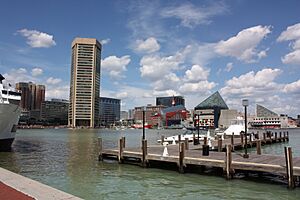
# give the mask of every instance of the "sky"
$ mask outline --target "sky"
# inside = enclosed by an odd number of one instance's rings
[[[75,37],[97,38],[102,44],[102,52],[100,94],[101,96],[121,99],[121,109],[126,110],[149,104],[155,105],[155,97],[181,95],[185,98],[187,109],[192,109],[214,92],[219,91],[229,108],[243,111],[242,99],[249,99],[249,112],[254,114],[256,104],[260,104],[280,114],[287,114],[295,118],[300,112],[300,1],[294,0],[280,1],[267,0],[261,1],[257,0],[187,1],[164,0],[158,1],[127,1],[59,0],[45,1],[29,0],[25,1],[4,0],[0,1],[0,73],[6,77],[6,83],[14,84],[23,80],[46,85],[46,99],[57,98],[69,99],[71,51],[71,43]]]

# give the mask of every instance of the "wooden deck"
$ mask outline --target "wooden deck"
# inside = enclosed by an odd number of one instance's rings
[[[178,165],[179,172],[183,172],[188,167],[193,165],[198,166],[215,167],[223,169],[228,179],[232,178],[236,170],[258,172],[266,172],[285,176],[290,188],[295,188],[295,180],[300,177],[300,157],[292,158],[292,152],[290,147],[285,147],[285,155],[260,155],[260,145],[268,143],[280,142],[288,140],[288,135],[284,136],[280,137],[270,137],[263,140],[260,139],[254,140],[246,146],[257,146],[257,150],[258,154],[248,154],[250,158],[244,158],[244,153],[238,153],[233,150],[236,148],[241,148],[245,147],[244,141],[239,138],[230,138],[226,139],[221,142],[217,140],[212,143],[212,149],[218,150],[218,152],[214,151],[205,152],[201,150],[202,145],[194,145],[185,141],[175,145],[170,145],[167,147],[168,155],[163,156],[164,148],[162,145],[147,146],[147,140],[142,140],[142,147],[134,148],[125,148],[125,138],[121,138],[119,141],[119,147],[114,149],[102,149],[102,141],[100,137],[99,141],[100,149],[99,160],[108,159],[114,159],[119,161],[119,163],[137,162],[142,164],[140,165],[146,167],[153,162],[174,163]],[[225,153],[221,151],[225,149]],[[210,155],[204,155],[208,153]]]

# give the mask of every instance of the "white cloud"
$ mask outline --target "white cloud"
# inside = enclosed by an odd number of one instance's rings
[[[237,58],[237,59],[248,63],[256,62],[261,58],[266,56],[266,51],[268,50],[258,50],[257,47],[266,36],[270,33],[271,33],[271,27],[269,26],[263,26],[259,25],[254,27],[248,28],[241,31],[235,36],[232,37],[225,41],[223,40],[217,43],[215,47],[215,51],[219,54],[225,56],[229,56]]]
[[[161,79],[153,83],[154,90],[157,91],[162,91],[166,90],[177,89],[180,82],[180,78],[174,73],[170,73],[166,75]]]
[[[163,9],[160,13],[162,17],[168,18],[172,17],[176,18],[180,20],[182,26],[191,28],[197,25],[202,24],[207,24],[211,23],[211,19],[210,18],[217,15],[223,14],[228,11],[227,10],[227,6],[221,2],[219,2],[207,6],[205,7],[198,7],[190,3],[186,3],[179,6],[167,7]]]
[[[281,58],[282,62],[286,64],[296,64],[296,65],[300,64],[300,23],[287,27],[287,29],[281,33],[279,37],[277,39],[278,42],[288,41],[292,41],[290,44],[292,51]]]
[[[69,95],[70,87],[69,85],[49,85],[47,86],[46,87],[46,91],[45,93],[46,99],[58,98],[59,99],[69,99]]]
[[[110,77],[114,79],[118,79],[124,77],[124,76],[122,73],[127,70],[127,66],[130,62],[131,60],[129,55],[124,55],[126,56],[119,57],[115,56],[111,56],[107,57],[103,60],[102,61],[102,69],[105,71],[109,73]]]
[[[38,76],[43,74],[43,69],[39,68],[33,68],[31,72],[32,76]]]
[[[158,55],[149,55],[143,56],[140,62],[141,67],[140,68],[141,76],[145,78],[147,78],[153,81],[156,81],[162,78],[166,75],[175,70],[179,69],[180,64],[183,63],[183,55],[180,53],[176,53],[175,55],[166,57],[161,57]]]
[[[287,29],[280,34],[280,35],[277,39],[277,41],[281,42],[284,41],[296,40],[300,39],[300,23],[287,27]]]
[[[198,92],[202,92],[206,93],[208,91],[212,89],[216,86],[216,83],[212,82],[208,82],[207,80],[203,81],[200,81],[196,83],[188,83],[190,82],[185,83],[181,86],[179,87],[179,91],[183,93],[184,94],[189,94]]]
[[[283,72],[279,69],[266,68],[257,72],[251,71],[245,74],[243,74],[238,77],[234,77],[227,81],[226,82],[224,87],[219,91],[224,98],[229,107],[233,109],[242,109],[241,103],[241,99],[248,98],[251,103],[251,108],[254,113],[254,107],[255,103],[260,103],[264,105],[268,105],[270,109],[278,107],[277,103],[279,102],[275,98],[282,92],[284,85],[276,82],[276,78]]]
[[[233,68],[233,63],[229,62],[231,63],[227,63],[225,70],[226,72],[230,72]]]
[[[284,64],[294,64],[299,65],[300,63],[300,49],[296,50],[292,52],[287,54],[281,59]]]
[[[210,69],[207,69],[201,66],[197,65],[193,65],[191,69],[187,70],[185,73],[184,79],[188,82],[192,82],[194,83],[200,81],[207,80],[210,72]]]
[[[157,38],[151,37],[149,37],[149,38],[144,41],[145,40],[137,40],[135,46],[135,51],[143,53],[152,53],[158,51],[160,48],[160,46],[156,39]]]
[[[300,78],[299,80],[285,85],[283,89],[284,92],[287,93],[295,93],[300,95]]]
[[[48,84],[54,85],[59,83],[63,81],[62,80],[58,78],[49,77],[46,81],[47,85]]]
[[[4,82],[6,83],[10,83],[10,84],[14,85],[19,82],[36,82],[36,77],[31,76],[25,68],[20,68],[16,69],[12,68],[9,72],[3,74],[4,78],[5,78]]]
[[[103,45],[107,44],[112,40],[108,38],[106,39],[104,39],[99,42]]]
[[[158,91],[154,91],[152,96],[154,97],[165,96],[177,96],[181,94],[174,90],[169,89],[171,90]]]
[[[116,96],[117,98],[124,99],[128,97],[128,93],[126,92],[119,92],[121,93],[117,93]]]
[[[27,38],[27,44],[34,48],[40,48],[44,47],[46,48],[57,45],[53,38],[53,35],[48,35],[50,34],[45,33],[35,30],[22,29],[17,31],[18,33]]]
[[[159,2],[151,1],[134,1],[136,2],[127,3],[126,4],[130,14],[127,26],[132,32],[132,37],[137,38],[146,38],[156,36],[154,37],[159,37],[165,35],[167,33],[164,26],[163,26],[159,17],[157,14],[161,8],[161,6]]]

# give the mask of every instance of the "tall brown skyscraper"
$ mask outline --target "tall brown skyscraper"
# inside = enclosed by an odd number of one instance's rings
[[[31,82],[28,83],[24,82],[20,82],[16,84],[16,89],[22,91],[22,95],[20,104],[21,104],[22,109],[28,111],[35,110],[39,110],[41,107],[42,102],[45,101],[45,86],[43,85],[37,85]]]
[[[68,125],[72,127],[82,126],[89,127],[94,127],[99,125],[99,113],[100,79],[101,57],[101,45],[96,39],[88,38],[75,38],[72,44],[72,53],[71,70],[70,93],[70,103],[68,121]]]

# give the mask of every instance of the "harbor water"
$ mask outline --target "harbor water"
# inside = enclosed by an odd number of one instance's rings
[[[126,130],[80,129],[76,130],[66,129],[29,129],[27,130],[18,130],[13,146],[12,152],[0,152],[0,167],[4,168],[38,181],[79,197],[92,200],[97,199],[206,199],[210,200],[227,199],[300,199],[300,186],[293,190],[288,190],[284,179],[278,176],[269,176],[260,177],[253,175],[246,176],[242,174],[231,180],[227,180],[221,176],[213,175],[212,173],[206,174],[191,173],[179,174],[176,170],[172,170],[152,168],[143,168],[133,165],[121,165],[113,161],[98,162],[98,137],[103,138],[103,147],[106,148],[116,147],[119,137],[126,136],[126,146],[136,147],[140,145],[142,134],[142,130]],[[284,146],[292,146],[294,157],[300,156],[300,129],[289,130],[290,141],[288,142],[262,146],[262,153],[269,154],[283,155],[284,150]],[[145,134],[149,144],[156,144],[156,140],[161,138],[161,135],[168,136],[174,135],[183,132],[180,130],[152,130],[148,129]]]

